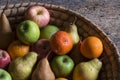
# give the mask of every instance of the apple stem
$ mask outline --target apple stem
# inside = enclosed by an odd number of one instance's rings
[[[5,76],[2,74],[0,74],[0,78],[3,78]]]
[[[67,62],[67,58],[66,57],[63,61],[63,62]]]
[[[0,52],[0,58],[2,58],[2,54]]]
[[[5,57],[4,52],[5,51],[0,51],[0,58]]]

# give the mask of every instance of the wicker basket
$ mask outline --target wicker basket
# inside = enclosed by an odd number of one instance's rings
[[[91,36],[91,35],[99,37],[102,41],[104,45],[104,50],[103,54],[100,58],[104,57],[104,60],[101,62],[103,62],[103,66],[99,75],[99,76],[98,80],[120,80],[120,55],[114,44],[106,35],[103,31],[102,31],[95,25],[91,22],[80,15],[80,14],[68,9],[66,9],[62,7],[49,4],[45,4],[41,3],[32,2],[30,3],[26,3],[12,4],[5,6],[0,6],[0,12],[1,14],[4,10],[5,15],[6,14],[10,21],[10,23],[12,26],[13,31],[17,25],[23,20],[24,20],[24,18],[23,16],[26,9],[31,5],[32,5],[36,4],[41,5],[45,7],[49,10],[51,17],[50,23],[48,24],[53,24],[58,26],[62,29],[64,29],[65,26],[71,22],[73,22],[75,17],[77,17],[76,25],[77,25],[78,30],[79,34],[82,38],[83,39],[87,37],[87,36]]]

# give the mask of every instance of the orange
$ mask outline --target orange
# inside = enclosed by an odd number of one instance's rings
[[[8,47],[8,52],[10,55],[11,59],[15,59],[15,58],[24,56],[25,55],[29,52],[30,47],[28,45],[24,44],[19,41],[13,41]]]
[[[69,80],[65,78],[56,78],[58,79],[54,79],[57,80]]]
[[[64,31],[59,31],[57,32],[51,37],[50,42],[51,49],[57,54],[60,55],[66,54],[72,49],[73,45],[73,41],[70,35],[68,35],[70,34]]]
[[[99,38],[94,36],[91,36],[83,40],[83,42],[81,44],[80,48],[81,54],[85,57],[90,59],[95,58],[97,58],[102,54],[103,50],[103,46],[102,42]]]

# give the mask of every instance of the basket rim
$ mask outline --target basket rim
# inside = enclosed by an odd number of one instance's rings
[[[88,18],[84,16],[78,12],[64,7],[59,5],[45,3],[37,2],[26,2],[24,3],[20,3],[14,4],[14,3],[6,5],[8,6],[4,5],[0,6],[0,10],[2,10],[6,7],[5,11],[6,10],[10,8],[19,7],[28,7],[28,5],[40,5],[45,7],[48,8],[52,6],[53,10],[55,9],[55,10],[59,8],[59,10],[67,11],[70,12],[78,17],[82,18],[84,21],[93,25],[98,29],[98,31],[102,32],[103,35],[107,37],[108,41],[112,44],[111,46],[115,48],[115,50],[117,58],[119,65],[120,65],[120,52],[119,52],[118,48],[113,41],[113,40],[110,39],[110,37],[108,37],[106,33],[99,27],[101,25],[98,25],[93,22]],[[120,66],[119,66],[118,65],[118,70],[120,67]],[[120,71],[120,70],[118,71],[119,73]],[[119,75],[118,77],[120,77]]]
[[[60,11],[61,10],[72,12],[71,13],[76,15],[80,17],[84,20],[86,20],[86,22],[90,23],[97,27],[99,31],[102,31],[103,35],[105,35],[108,39],[113,45],[114,48],[115,46],[116,52],[120,58],[120,53],[117,47],[113,41],[113,40],[110,39],[107,35],[99,26],[100,25],[98,25],[93,22],[88,18],[84,16],[78,12],[64,7],[59,5],[51,4],[46,3],[36,2],[33,1],[33,2],[17,3],[18,4],[12,3],[6,5],[2,5],[0,6],[0,10],[3,10],[5,8],[6,11],[7,9],[16,7],[17,4],[19,8],[20,7],[25,6],[23,7],[30,5],[40,5],[45,7],[48,8],[51,6],[53,6],[54,9],[58,9],[58,7]],[[119,58],[119,60],[120,60],[120,59]]]
[[[17,7],[14,5],[18,5],[18,7],[20,7],[24,6],[24,7],[28,5],[39,5],[44,6],[48,8],[49,6],[53,6],[55,8],[53,9],[58,9],[58,6],[60,10],[63,10],[71,12],[71,13],[76,15],[80,17],[84,20],[86,20],[86,22],[90,23],[97,27],[99,31],[102,31],[103,35],[107,36],[108,40],[113,44],[113,47],[115,47],[117,53],[120,58],[120,53],[117,47],[113,41],[113,40],[110,39],[107,35],[99,26],[100,25],[98,25],[93,22],[88,18],[84,16],[78,12],[64,7],[59,5],[52,4],[37,2],[39,3],[35,2],[28,2],[30,3],[26,2],[24,3],[16,3],[18,4],[13,3],[5,5],[1,5],[0,8],[1,11],[2,9],[3,11],[4,7],[6,11],[7,9]],[[5,8],[5,7],[6,7],[7,8]]]
[[[25,5],[28,4],[28,5],[34,5],[34,4],[41,5],[41,6],[45,6],[46,7],[46,6],[49,7],[49,6],[54,6],[55,8],[58,8],[59,7],[59,9],[71,12],[76,15],[79,16],[88,22],[91,23],[96,26],[99,30],[102,31],[104,35],[106,35],[110,42],[112,42],[113,45],[114,45],[115,48],[116,48],[116,50],[119,53],[117,46],[114,44],[114,42],[108,37],[107,34],[99,27],[100,26],[91,21],[90,19],[82,15],[83,15],[76,11],[64,7],[59,5],[55,5],[55,4],[41,3],[41,2],[37,3],[37,2],[30,2],[28,3],[28,2],[25,2],[25,3],[17,3],[16,5],[21,5],[22,4],[24,6]],[[0,9],[3,9],[5,7],[5,5],[2,6],[0,6]],[[9,5],[14,5],[14,4],[9,4]],[[15,7],[15,6],[14,6]],[[11,7],[12,8],[12,7]],[[120,55],[120,54],[119,55]]]

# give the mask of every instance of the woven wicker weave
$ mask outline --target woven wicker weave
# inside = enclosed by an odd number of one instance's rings
[[[88,36],[93,35],[99,37],[102,41],[104,45],[104,51],[102,56],[100,57],[104,57],[104,60],[101,62],[103,62],[103,66],[98,79],[101,80],[120,80],[120,57],[119,53],[114,44],[106,35],[103,31],[102,31],[95,25],[91,22],[80,15],[80,14],[68,9],[66,9],[62,7],[49,4],[37,3],[33,3],[33,2],[31,3],[27,3],[13,4],[5,6],[0,6],[0,12],[1,14],[4,10],[4,12],[7,16],[9,19],[12,26],[13,31],[17,25],[23,20],[24,20],[24,17],[23,16],[26,9],[31,5],[32,5],[36,4],[41,5],[45,7],[49,10],[51,17],[50,24],[53,24],[58,26],[62,29],[64,29],[65,26],[71,22],[73,22],[75,17],[77,17],[76,25],[77,25],[78,30],[79,34],[82,38],[83,39],[87,37]]]

